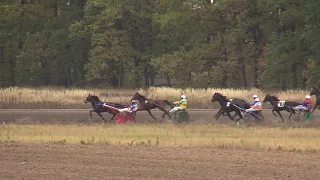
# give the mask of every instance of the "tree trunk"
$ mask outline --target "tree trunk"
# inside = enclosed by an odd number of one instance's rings
[[[145,85],[146,87],[150,87],[149,74],[148,70],[148,66],[147,65],[144,69],[144,75]]]
[[[139,70],[139,66],[140,62],[138,58],[136,57],[134,57],[134,63],[135,67],[134,71],[135,75],[135,81],[134,79],[135,84],[135,88],[140,88],[141,86],[140,82],[141,84],[141,82]]]
[[[154,67],[151,67],[150,81],[150,86],[154,86],[155,84],[155,71]]]
[[[120,68],[119,81],[118,87],[120,88],[123,87],[124,77],[124,68],[122,65]]]
[[[170,76],[167,75],[166,78],[167,83],[168,87],[171,87],[171,80]]]
[[[14,59],[13,61],[13,59],[10,55],[9,60],[10,69],[11,73],[10,71],[11,77],[11,82],[9,82],[10,85],[15,86],[16,84],[16,75],[15,70],[16,64]]]
[[[4,61],[4,48],[2,45],[0,48],[0,63],[3,63]]]
[[[243,82],[243,87],[246,88],[248,87],[247,83],[246,70],[244,58],[243,51],[243,43],[244,45],[243,39],[238,38],[238,53],[239,53],[238,57],[238,61],[240,68],[242,76]]]
[[[297,69],[297,65],[294,63],[292,67],[292,74],[293,72],[292,77],[293,75],[292,80],[292,86],[295,90],[296,89],[298,88],[298,84]]]

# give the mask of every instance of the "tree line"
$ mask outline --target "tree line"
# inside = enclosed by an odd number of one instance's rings
[[[205,88],[209,87],[232,88],[252,88],[298,89],[320,85],[320,7],[320,0],[214,0],[212,4],[210,0],[64,0],[1,0],[0,5],[0,87],[15,86],[98,86],[124,88],[133,88],[146,87],[155,85],[155,79],[160,77],[166,79],[169,85],[172,78],[177,79],[182,87]]]

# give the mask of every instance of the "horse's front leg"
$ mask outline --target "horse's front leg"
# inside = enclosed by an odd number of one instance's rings
[[[320,104],[318,104],[316,104],[312,111],[312,114],[314,112],[317,107],[318,107],[318,105],[320,109],[320,106],[319,106],[320,105]]]
[[[222,110],[223,112],[223,108],[220,108],[216,115],[213,117],[217,117],[219,113],[221,113]]]
[[[217,121],[220,116],[222,114],[226,111],[222,110],[218,112],[216,116],[216,119]]]
[[[90,115],[90,118],[92,118],[92,112],[96,112],[94,110],[90,110],[92,111],[89,111]]]

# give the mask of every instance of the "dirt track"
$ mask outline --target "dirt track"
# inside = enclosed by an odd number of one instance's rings
[[[93,113],[93,120],[89,116],[89,110],[86,109],[76,110],[19,110],[0,110],[0,123],[4,122],[8,123],[23,124],[68,124],[83,123],[87,124],[96,123],[100,123],[104,121],[100,118],[97,114]],[[234,124],[234,121],[232,121],[227,117],[220,116],[218,121],[212,117],[217,113],[217,110],[189,110],[191,121],[191,123],[215,123]],[[263,113],[268,124],[270,125],[274,125],[281,121],[280,116],[276,117],[272,114],[270,110],[265,110]],[[139,122],[145,123],[150,122],[155,122],[152,118],[148,113],[144,111],[145,112],[138,112],[136,118],[138,123]],[[320,120],[318,120],[320,116],[320,110],[315,110],[314,115],[313,122],[309,123],[308,126],[315,126],[320,127]],[[158,120],[162,120],[161,116],[163,112],[157,111],[151,111]],[[104,112],[103,116],[108,120],[112,117],[110,114]],[[288,121],[288,112],[283,112],[282,114],[285,120]]]
[[[282,179],[313,180],[320,179],[320,158],[319,154],[310,154],[287,152],[255,151],[201,148],[168,148],[146,147],[110,146],[96,145],[92,146],[84,145],[69,145],[35,144],[0,143],[0,159],[1,163],[0,176],[1,180],[14,179],[44,179],[48,180],[55,179],[91,179],[89,180],[98,179],[149,179],[202,179],[250,179],[254,180],[261,179]]]

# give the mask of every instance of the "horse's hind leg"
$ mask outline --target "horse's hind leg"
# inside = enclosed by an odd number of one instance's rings
[[[107,122],[103,116],[102,116],[100,112],[95,112],[106,122]]]
[[[281,111],[275,111],[278,113],[282,120],[283,123],[284,121],[284,120],[280,112]]]
[[[113,113],[113,115],[111,119],[112,122],[114,118],[115,118],[116,114],[117,113]]]
[[[164,113],[162,117],[164,119],[165,114],[166,115],[170,118],[171,118],[170,114],[166,111],[164,111]]]
[[[150,117],[151,115],[156,122],[157,120],[152,114],[150,110],[147,110],[150,115]]]

